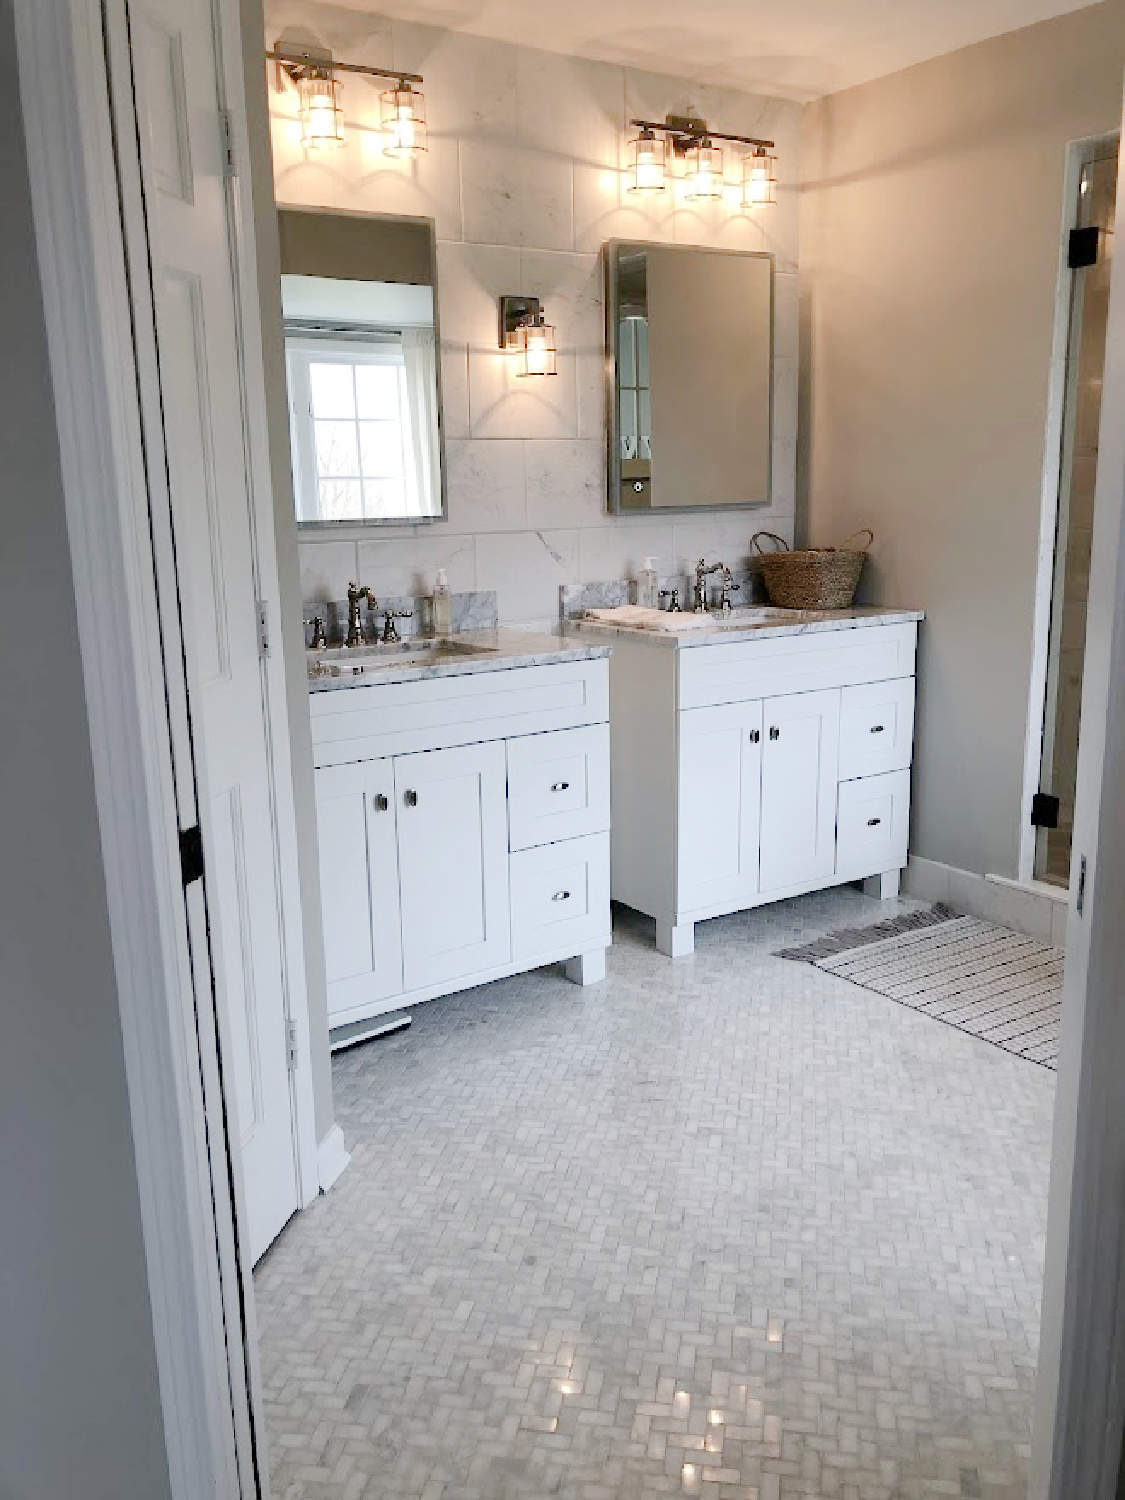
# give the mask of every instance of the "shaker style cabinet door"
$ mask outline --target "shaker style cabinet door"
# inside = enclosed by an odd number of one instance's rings
[[[321,888],[330,1024],[339,1025],[356,1009],[396,996],[404,988],[399,913],[399,880],[393,763],[387,759],[316,770],[315,777],[320,856]]]
[[[393,762],[398,829],[402,940],[405,989],[410,991],[504,965],[511,960],[506,764],[504,741],[398,756]]]
[[[831,881],[835,872],[835,843],[840,711],[839,689],[766,699],[763,718],[760,891],[767,892]]]
[[[763,741],[763,702],[751,701],[685,711],[680,714],[676,908],[679,915],[752,900],[759,890],[759,831]]]

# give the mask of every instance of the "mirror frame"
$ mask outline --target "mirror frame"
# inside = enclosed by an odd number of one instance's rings
[[[649,519],[666,515],[724,514],[730,512],[768,509],[773,503],[774,473],[773,458],[774,436],[775,296],[776,263],[772,252],[739,250],[707,245],[679,245],[664,241],[612,239],[605,242],[603,249],[605,293],[605,378],[607,457],[607,509],[609,514],[621,517]],[[770,332],[769,337],[770,383],[767,494],[763,499],[723,504],[648,507],[632,509],[620,504],[621,468],[617,382],[618,356],[618,316],[617,271],[621,252],[641,249],[697,250],[749,259],[767,260],[770,272]]]
[[[389,528],[427,527],[447,522],[449,518],[449,502],[443,385],[443,370],[436,226],[432,217],[321,208],[277,203],[278,214],[375,222],[406,223],[425,226],[433,269],[434,336],[437,354],[436,368],[438,431],[441,478],[440,512],[429,516],[394,518],[375,518],[344,521],[295,521],[299,535],[316,533],[326,538],[337,536],[347,541],[353,532],[362,535]],[[282,304],[283,351],[289,332]],[[288,422],[288,372],[286,356],[287,426]],[[292,441],[290,437],[290,460],[292,465]],[[280,274],[287,274],[283,265]]]

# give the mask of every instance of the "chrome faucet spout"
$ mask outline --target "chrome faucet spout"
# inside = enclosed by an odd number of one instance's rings
[[[365,598],[371,611],[377,610],[378,602],[371,588],[350,582],[347,590],[348,608],[348,626],[345,643],[350,649],[366,644],[359,607]]]

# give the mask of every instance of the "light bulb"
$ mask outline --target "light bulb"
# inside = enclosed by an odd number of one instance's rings
[[[764,148],[760,148],[745,158],[743,168],[743,204],[750,207],[776,203],[776,157],[767,154]]]
[[[381,97],[381,118],[384,135],[384,154],[393,157],[413,157],[427,150],[427,137],[424,96],[414,91],[407,82],[402,82],[398,88],[384,93]]]
[[[522,376],[544,376],[557,374],[556,351],[556,329],[542,321],[524,325],[519,331],[521,335],[522,367],[518,373]]]
[[[653,131],[646,127],[630,144],[632,180],[628,191],[661,191],[665,189],[666,142],[662,139],[657,139]]]
[[[334,148],[344,144],[343,118],[338,103],[338,85],[326,70],[319,70],[299,80],[298,86],[302,144],[307,148]]]
[[[705,138],[687,150],[687,186],[685,196],[690,199],[718,198],[723,196],[723,171],[722,150]]]

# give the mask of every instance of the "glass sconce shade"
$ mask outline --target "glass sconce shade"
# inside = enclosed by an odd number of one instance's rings
[[[707,138],[688,148],[686,155],[686,198],[693,199],[721,198],[724,190],[722,148],[713,144]]]
[[[529,323],[517,330],[519,335],[520,367],[517,371],[519,377],[557,375],[556,346],[556,328],[541,321]]]
[[[767,153],[763,147],[743,159],[743,202],[745,206],[752,207],[776,203],[776,157]]]
[[[401,83],[398,88],[383,93],[381,97],[381,119],[385,140],[383,150],[386,155],[398,158],[415,156],[427,150],[427,135],[424,96],[413,90],[408,83]]]
[[[344,144],[343,116],[338,101],[338,84],[327,70],[318,70],[298,80],[298,87],[302,145],[308,148],[338,147]]]
[[[629,188],[630,192],[660,191],[665,189],[666,142],[663,138],[657,138],[651,129],[646,128],[630,144],[630,170],[632,178]]]

